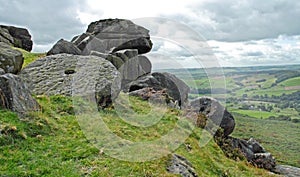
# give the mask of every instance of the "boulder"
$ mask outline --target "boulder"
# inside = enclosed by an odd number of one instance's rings
[[[99,107],[104,108],[110,106],[112,101],[119,95],[121,79],[120,74],[114,66],[108,61],[102,58],[95,56],[83,56],[67,54],[59,54],[45,57],[35,61],[26,66],[22,71],[20,75],[28,85],[34,94],[39,95],[64,95],[69,96],[80,95],[92,95],[96,100]]]
[[[27,29],[23,28],[16,27],[12,26],[8,26],[0,25],[0,29],[6,29],[8,32],[10,36],[9,37],[6,32],[6,35],[7,36],[2,35],[4,33],[1,33],[2,38],[3,37],[9,41],[11,45],[12,44],[15,47],[21,48],[27,51],[31,51],[32,49],[33,43],[31,39],[31,35],[29,33]]]
[[[103,53],[95,51],[93,51],[89,54],[92,55],[97,56],[105,59],[109,61],[118,69],[124,64],[124,61],[120,58],[114,55],[110,54]]]
[[[159,90],[166,89],[168,95],[178,102],[179,106],[182,106],[186,104],[188,99],[189,87],[181,80],[174,75],[169,73],[160,73],[156,72],[156,73],[149,74],[138,78],[135,80],[127,84],[123,87],[122,86],[123,90],[131,92],[140,89],[147,87],[150,87],[156,89],[154,90]]]
[[[40,106],[32,96],[30,91],[21,79],[21,78],[15,75],[8,73],[9,74],[1,75],[0,78],[0,107],[3,108],[16,112],[21,116],[25,114],[30,111],[38,111],[40,110]]]
[[[175,108],[179,109],[176,101],[167,94],[166,89],[159,90],[157,91],[152,88],[147,87],[142,89],[141,89],[130,92],[129,95],[132,96],[138,97],[144,100],[150,101],[153,103],[159,104],[161,105],[165,105],[171,108]]]
[[[122,86],[122,89],[126,92],[132,92],[140,89],[147,88],[154,88],[152,89],[159,91],[157,90],[162,90],[163,88],[158,80],[150,74],[139,77],[137,80],[136,80],[124,86],[124,89]]]
[[[80,49],[75,45],[71,42],[67,41],[63,39],[60,39],[47,53],[48,57],[50,55],[60,54],[64,53],[69,54],[80,55],[81,53]]]
[[[12,47],[5,43],[1,42],[0,43],[0,68],[4,70],[6,74],[7,73],[11,73],[15,74],[19,73],[22,67],[24,60],[24,59],[21,52],[12,48]]]
[[[225,137],[232,133],[235,127],[235,121],[232,115],[216,100],[212,98],[208,97],[200,97],[190,101],[190,102],[189,106],[191,110],[188,111],[196,112],[199,117],[199,114],[204,116],[206,122],[204,123],[207,129],[209,130],[213,130],[212,133],[215,133],[215,128],[218,127],[222,128]]]
[[[5,72],[1,67],[0,69],[0,75],[6,74],[5,73]]]
[[[14,41],[13,37],[9,34],[9,31],[5,28],[0,27],[0,42],[4,42],[5,43],[10,44],[12,45]]]
[[[154,72],[156,73],[152,73],[152,76],[158,80],[161,84],[161,87],[166,88],[169,95],[173,98],[178,101],[179,105],[182,106],[186,104],[188,100],[188,94],[190,90],[190,89],[182,80],[178,78],[174,75],[170,73],[164,72],[165,73]]]
[[[147,57],[143,56],[135,56],[137,57],[129,58],[128,57],[128,61],[124,62],[122,66],[118,69],[120,72],[122,76],[122,88],[126,86],[125,85],[135,80],[144,75],[146,75],[150,73],[152,68],[152,65],[150,61]]]
[[[138,56],[138,50],[136,49],[126,49],[124,50],[120,50],[114,53],[113,54],[121,58],[123,58],[121,59],[125,62],[129,60],[130,58],[134,58],[134,57]]]
[[[150,61],[147,57],[140,55],[137,54],[137,50],[123,50],[123,51],[112,54],[108,54],[95,51],[92,51],[90,55],[98,56],[104,58],[109,61],[117,68],[120,73],[122,77],[122,88],[127,84],[132,81],[133,81],[142,76],[150,73],[152,68],[152,65]]]
[[[233,159],[242,158],[246,158],[248,162],[249,162],[253,165],[259,168],[263,168],[268,170],[271,171],[275,168],[276,164],[276,161],[271,154],[265,151],[265,150],[257,141],[252,138],[248,140],[240,139],[228,136],[229,137],[224,137],[223,135],[219,134],[214,137],[214,138],[217,143],[221,148],[225,154],[227,156]]]
[[[287,177],[299,177],[300,172],[300,168],[295,167],[286,165],[276,165],[276,167],[271,171],[281,175],[283,175]]]
[[[84,34],[77,36],[72,39],[72,42],[82,51],[84,55],[89,55],[93,51],[97,51],[103,53],[114,53],[121,50],[128,49],[137,49],[139,54],[143,54],[149,52],[152,47],[152,43],[150,39],[149,30],[135,24],[129,20],[121,19],[107,19],[94,22],[89,25],[87,30]]]
[[[183,177],[198,177],[198,175],[192,164],[184,157],[176,154],[173,154],[168,166],[167,167],[167,171],[170,173],[174,174],[178,174],[182,176]]]

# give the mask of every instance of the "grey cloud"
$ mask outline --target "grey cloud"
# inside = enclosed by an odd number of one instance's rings
[[[51,1],[45,0],[38,0],[40,1],[32,0],[0,0],[1,5],[0,10],[1,15],[0,18],[0,24],[14,25],[23,27],[28,28],[34,39],[34,43],[39,46],[45,46],[55,42],[61,38],[70,39],[75,35],[82,33],[86,28],[77,18],[77,11],[84,5],[82,1],[76,0],[64,0],[60,1],[56,0]]]
[[[247,52],[241,55],[244,56],[255,56],[255,57],[259,56],[263,56],[264,54],[260,51],[257,51],[253,52]]]
[[[298,44],[299,40],[299,36],[279,36],[278,38],[261,40],[248,42],[241,42],[231,43],[232,48],[228,49],[220,47],[221,48],[214,48],[215,55],[224,63],[224,66],[247,66],[262,65],[279,64],[283,65],[300,63],[300,49]],[[215,45],[220,46],[228,44],[225,42],[221,42],[219,43],[215,43]]]
[[[291,35],[296,35],[300,34],[300,24],[298,20],[300,17],[300,1],[290,0],[268,0],[264,1],[258,0],[238,0],[224,1],[218,0],[220,1],[209,1],[188,7],[193,11],[193,13],[200,17],[204,15],[209,19],[211,27],[206,27],[206,29],[199,25],[200,20],[186,16],[178,19],[184,20],[185,23],[196,29],[208,39],[211,39],[225,41],[238,41],[257,40],[267,38],[274,38],[282,34]]]

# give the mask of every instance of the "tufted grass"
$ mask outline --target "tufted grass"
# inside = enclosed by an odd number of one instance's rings
[[[87,139],[79,124],[73,108],[72,99],[68,97],[60,96],[38,96],[36,98],[43,108],[41,112],[29,113],[24,119],[20,120],[15,113],[10,112],[6,110],[0,110],[0,176],[99,176],[103,177],[118,176],[177,176],[167,172],[166,169],[170,156],[166,156],[162,158],[151,161],[141,162],[130,162],[120,160],[110,157],[105,149],[97,148],[91,144],[91,140]],[[221,150],[212,140],[202,147],[199,146],[199,138],[203,133],[201,129],[195,129],[191,134],[174,152],[185,157],[193,164],[199,176],[214,176],[218,177],[223,176],[272,176],[267,171],[253,167],[244,161],[236,161],[226,158]],[[159,138],[171,130],[179,119],[180,110],[168,109],[157,124],[149,127],[137,127],[120,120],[117,113],[112,109],[107,109],[99,112],[105,123],[113,133],[125,139],[133,141],[150,141]],[[134,105],[134,111],[143,114],[150,111],[148,103],[137,98],[130,98],[130,102]],[[187,145],[193,148],[189,152]]]
[[[46,56],[46,53],[32,53],[25,50],[18,48],[14,48],[20,51],[23,55],[24,59],[24,62],[22,67],[24,68],[26,66],[30,63],[42,57]]]

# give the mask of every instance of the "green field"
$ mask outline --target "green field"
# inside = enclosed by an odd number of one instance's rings
[[[286,87],[295,86],[300,86],[300,77],[294,77],[296,78],[292,78],[280,83],[282,85]]]
[[[226,80],[226,94],[219,94],[222,98],[226,97],[226,105],[222,102],[227,108],[234,115],[237,125],[233,135],[242,138],[247,138],[252,137],[258,139],[277,159],[279,163],[289,164],[300,167],[300,158],[299,154],[300,144],[300,124],[291,120],[300,120],[300,92],[298,87],[294,87],[300,85],[300,65],[294,65],[292,66],[274,66],[252,67],[230,68],[223,68]],[[188,85],[194,90],[199,89],[200,94],[193,92],[190,97],[195,98],[199,96],[211,96],[210,92],[211,88],[207,77],[203,76],[194,78],[197,86],[191,85],[192,80],[185,80]],[[174,74],[180,75],[183,71],[173,71]],[[196,69],[192,69],[188,72],[196,73],[198,73]],[[221,88],[221,83],[214,86]],[[213,96],[218,99],[218,94]],[[275,120],[269,120],[271,116]],[[201,73],[201,68],[198,72]],[[217,79],[212,82],[217,82]],[[282,117],[286,118],[283,121]],[[207,91],[207,93],[202,92]]]
[[[234,113],[234,115],[236,122],[236,128],[233,134],[233,136],[241,138],[247,138],[252,137],[259,141],[265,147],[267,151],[269,151],[273,154],[279,164],[287,164],[295,166],[300,167],[300,155],[299,151],[300,143],[300,124],[292,123],[293,122],[279,121],[273,120],[259,119],[251,117],[246,116],[242,114]]]
[[[300,92],[298,88],[294,86],[300,86],[300,65],[295,65],[291,66],[273,66],[253,67],[231,68],[223,68],[225,80],[221,77],[217,78],[212,78],[209,80],[202,69],[178,70],[168,70],[184,80],[192,89],[190,96],[190,98],[194,98],[205,95],[217,98],[219,97],[223,99],[226,98],[228,109],[234,110],[236,112],[253,117],[260,118],[267,118],[270,116],[278,116],[282,114],[295,118],[299,118],[300,103],[296,97],[289,99],[281,100],[282,96]],[[243,110],[237,109],[246,101],[256,101],[264,104],[263,105],[267,106],[271,104],[277,112],[272,111],[259,111],[259,107],[253,110]],[[184,77],[188,71],[190,75],[194,76],[194,80],[190,80],[190,78]],[[211,89],[217,90],[212,96]],[[291,100],[293,100],[292,104],[288,105]],[[226,90],[224,92],[223,90],[225,86]],[[294,111],[285,111],[291,109]],[[258,107],[258,104],[253,105]]]
[[[255,118],[263,118],[261,119],[269,118],[271,116],[277,116],[277,114],[275,113],[263,111],[247,110],[240,110],[228,109],[232,112],[238,113],[244,115]]]

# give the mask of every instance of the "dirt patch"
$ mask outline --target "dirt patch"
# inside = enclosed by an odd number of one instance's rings
[[[285,87],[285,90],[300,90],[300,85],[298,86],[293,86]]]

